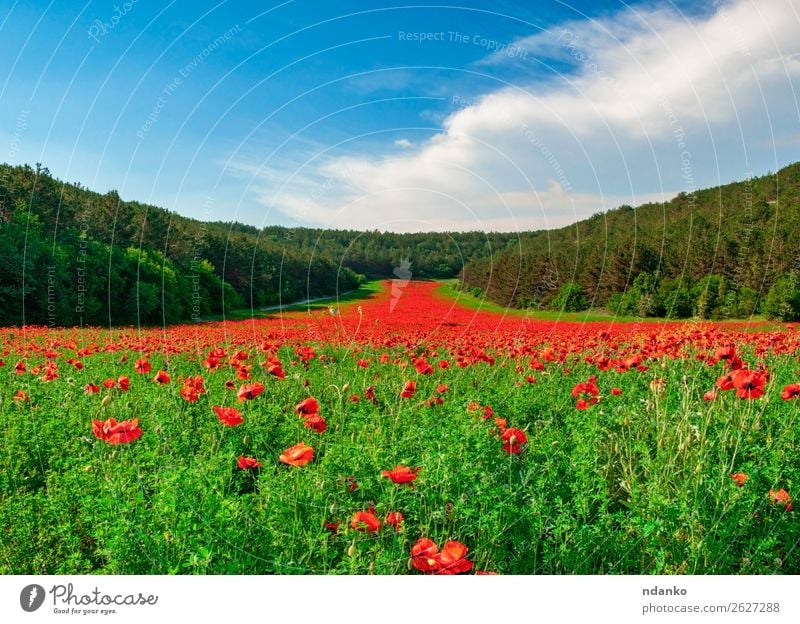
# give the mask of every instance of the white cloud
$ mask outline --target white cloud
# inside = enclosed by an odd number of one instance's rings
[[[415,144],[409,140],[405,138],[400,138],[402,139],[395,140],[394,143],[397,146],[405,149],[409,149],[415,146]]]
[[[699,180],[725,180],[724,168],[751,167],[756,149],[766,158],[772,132],[798,128],[798,108],[792,82],[800,75],[800,0],[741,0],[720,5],[712,16],[694,19],[665,9],[628,9],[606,20],[569,22],[514,42],[528,52],[527,60],[489,57],[485,64],[535,62],[570,64],[569,74],[502,88],[451,114],[444,122],[442,131],[416,148],[404,138],[394,143],[410,151],[406,157],[365,155],[333,158],[289,174],[280,190],[270,185],[270,199],[263,201],[291,217],[300,210],[305,222],[331,226],[404,231],[426,229],[522,229],[558,226],[623,203],[634,204],[693,188]],[[315,194],[308,177],[327,187]]]

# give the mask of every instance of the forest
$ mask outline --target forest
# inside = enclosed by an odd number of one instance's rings
[[[0,165],[0,241],[6,257],[0,268],[0,324],[66,326],[101,325],[156,325],[197,319],[238,309],[251,309],[351,291],[369,278],[388,277],[435,279],[459,277],[459,288],[514,308],[578,311],[596,307],[627,316],[681,318],[746,318],[755,313],[779,320],[800,320],[800,237],[800,162],[767,175],[678,196],[667,203],[623,206],[559,229],[517,233],[458,232],[401,234],[373,231],[330,230],[272,225],[261,228],[234,222],[201,222],[158,207],[122,199],[115,190],[102,194],[54,178],[45,167]]]
[[[201,222],[158,207],[122,199],[115,190],[100,195],[76,183],[66,183],[53,177],[45,166],[36,167],[0,165],[0,242],[6,258],[0,267],[0,324],[64,326],[103,325],[155,325],[192,320],[237,309],[252,309],[355,290],[366,278],[392,276],[407,258],[411,266],[400,277],[445,278],[456,276],[468,260],[490,256],[518,241],[518,235],[476,232],[400,234],[270,226],[262,229],[233,222]]]
[[[460,288],[507,306],[521,308],[578,311],[590,308],[605,308],[611,313],[629,316],[708,319],[747,318],[756,313],[777,320],[800,320],[800,235],[800,162],[773,173],[691,193],[681,193],[667,203],[620,207],[560,229],[535,232],[521,238],[519,248],[509,248],[490,258],[474,258],[461,272]]]

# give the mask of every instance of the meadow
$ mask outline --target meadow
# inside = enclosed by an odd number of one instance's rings
[[[543,320],[463,305],[437,283],[388,281],[360,299],[249,318],[146,329],[55,329],[31,327],[1,329],[0,392],[0,573],[11,574],[786,574],[800,573],[800,522],[791,500],[800,487],[800,369],[800,334],[792,324],[757,328],[737,324]]]

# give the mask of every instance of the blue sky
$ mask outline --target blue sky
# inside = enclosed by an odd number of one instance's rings
[[[301,0],[270,3],[137,1],[128,2],[4,2],[0,11],[0,110],[0,161],[42,163],[58,177],[102,192],[114,188],[123,196],[207,220],[236,220],[259,226],[273,224],[391,230],[515,230],[559,226],[619,204],[661,200],[681,192],[766,173],[798,159],[800,120],[794,84],[800,69],[800,20],[797,0],[737,0],[698,4],[693,2],[474,2],[435,7],[374,1],[332,2]]]

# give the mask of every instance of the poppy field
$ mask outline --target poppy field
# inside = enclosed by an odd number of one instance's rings
[[[800,333],[791,324],[759,330],[742,324],[567,322],[469,309],[442,294],[439,282],[386,282],[378,294],[336,308],[284,313],[265,318],[153,328],[87,329],[7,328],[0,331],[0,573],[11,574],[787,574],[800,572],[800,518],[792,503],[800,488]]]

